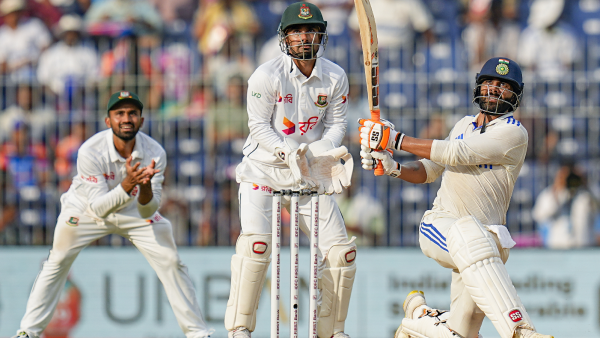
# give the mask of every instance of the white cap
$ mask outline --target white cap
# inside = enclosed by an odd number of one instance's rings
[[[564,0],[535,0],[530,9],[530,14],[528,19],[528,23],[533,26],[539,28],[545,28],[553,24],[558,20],[561,15],[563,11],[564,5]]]
[[[16,11],[23,10],[25,7],[25,1],[23,0],[3,0],[0,4],[0,12],[1,12],[3,16]]]
[[[60,19],[57,25],[57,34],[61,34],[68,31],[73,31],[80,32],[83,26],[83,22],[81,18],[77,15],[63,15]]]

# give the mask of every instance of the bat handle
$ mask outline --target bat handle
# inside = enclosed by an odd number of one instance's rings
[[[381,160],[378,160],[377,166],[374,170],[375,177],[376,176],[383,176],[385,173]],[[380,110],[378,109],[373,109],[375,110],[371,110],[371,119],[375,121],[380,121]]]

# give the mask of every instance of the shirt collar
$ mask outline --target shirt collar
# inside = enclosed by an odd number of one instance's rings
[[[108,133],[107,131],[106,138],[111,163],[117,162],[118,161],[123,162],[127,161],[116,151],[113,138],[113,133],[110,128]],[[132,154],[132,159],[138,159],[143,160],[144,156],[141,145],[143,141],[139,131],[136,135],[134,148]]]
[[[308,78],[307,79],[304,75],[294,63],[292,58],[288,55],[285,55],[286,63],[285,61],[286,67],[286,69],[291,69],[291,73],[290,71],[291,76],[296,78],[299,76],[301,76],[307,80],[311,79],[313,77],[317,77],[318,79],[322,79],[322,62],[319,57],[316,59],[315,66],[312,71],[312,72]]]
[[[514,113],[515,112],[511,112],[503,115],[498,118],[497,118],[492,121],[487,123],[487,127],[498,123],[499,121],[507,119],[508,117],[512,117]],[[480,129],[482,126],[477,127],[476,124],[477,116],[479,115],[474,115],[473,120],[472,118],[473,131]]]

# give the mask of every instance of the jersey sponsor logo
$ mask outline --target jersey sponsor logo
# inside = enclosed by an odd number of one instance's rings
[[[478,165],[479,168],[483,168],[487,169],[490,168],[488,169],[493,169],[493,166],[490,164],[482,164]]]
[[[309,19],[313,17],[310,11],[310,8],[305,4],[303,4],[300,9],[300,13],[299,13],[298,17],[302,19]]]
[[[523,318],[522,314],[518,309],[514,309],[516,310],[511,311],[508,315],[510,319],[514,322],[518,322],[522,320]]]
[[[283,119],[283,124],[288,128],[281,131],[285,134],[288,135],[295,133],[295,124],[289,120],[285,117]]]
[[[342,98],[342,103],[341,101],[342,104],[347,102],[347,95],[343,95]]]
[[[132,97],[128,91],[121,91],[118,98],[120,99],[127,98],[132,98]]]
[[[253,190],[258,191],[266,192],[270,194],[272,193],[273,189],[271,187],[267,186],[261,186],[257,184],[253,183]]]
[[[464,139],[464,134],[461,134],[454,139]]]
[[[92,176],[88,176],[87,178],[82,175],[81,174],[81,178],[87,182],[94,183],[98,183],[98,181],[96,177]]]
[[[108,174],[104,173],[103,176],[104,176],[106,180],[113,180],[115,179],[115,175],[114,172],[110,172],[110,174]]]
[[[293,103],[293,98],[292,94],[287,94],[284,98],[284,103],[291,103],[289,104]]]
[[[316,116],[312,116],[305,122],[299,122],[299,128],[301,132],[301,135],[303,135],[309,130],[313,129],[313,127],[317,124],[318,120],[318,117]]]
[[[261,98],[261,94],[257,92],[252,92],[252,96],[256,97],[257,98]]]
[[[134,197],[138,194],[139,188],[138,190],[138,186],[135,186],[131,192],[130,195]]]
[[[78,226],[79,218],[75,217],[70,217],[66,222],[67,225],[75,227],[76,226]]]
[[[157,213],[150,217],[152,218],[146,220],[147,223],[152,224],[156,222],[158,222],[163,219],[161,215]]]
[[[322,108],[326,107],[328,105],[327,98],[327,94],[318,94],[317,100],[315,103],[316,106]]]

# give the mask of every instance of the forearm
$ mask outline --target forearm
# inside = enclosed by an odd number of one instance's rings
[[[148,218],[152,216],[158,209],[160,205],[160,194],[155,195],[152,190],[151,184],[146,185],[141,185],[140,191],[140,195],[138,201],[137,207],[139,213],[142,218]]]
[[[425,169],[422,163],[418,161],[414,161],[400,165],[401,171],[401,175],[398,177],[406,181],[412,183],[420,184],[426,182],[427,178],[427,174]]]
[[[122,206],[134,198],[128,194],[121,184],[118,184],[115,188],[111,190],[107,193],[95,199],[90,205],[90,209],[98,216],[102,218],[106,217],[117,210]]]
[[[406,136],[403,139],[399,150],[403,150],[413,154],[419,157],[424,158],[430,159],[431,150],[433,142],[433,140],[429,139],[422,139]],[[402,174],[404,175],[404,170]]]

